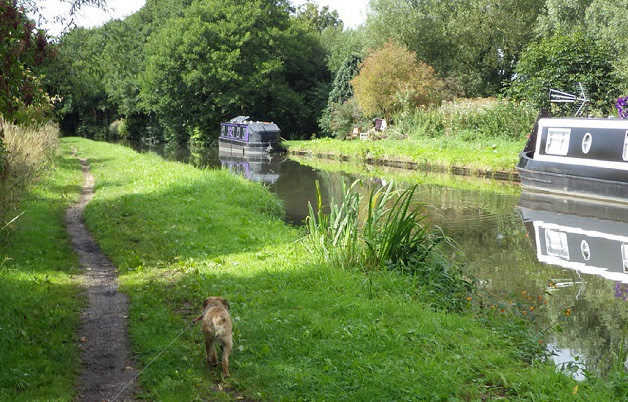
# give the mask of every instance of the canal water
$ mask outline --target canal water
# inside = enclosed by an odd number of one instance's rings
[[[316,205],[316,181],[320,186],[324,205],[341,198],[343,181],[348,184],[361,177],[365,193],[393,179],[402,186],[418,185],[415,197],[418,201],[427,205],[431,220],[458,244],[451,251],[451,257],[464,264],[481,283],[487,295],[482,302],[499,312],[504,304],[512,304],[519,313],[542,324],[548,331],[546,339],[542,339],[554,353],[555,363],[571,371],[575,378],[582,378],[583,369],[604,373],[617,362],[622,343],[628,341],[628,207],[596,205],[523,193],[518,183],[434,173],[390,169],[326,160],[280,156],[245,159],[218,155],[215,150],[158,149],[163,158],[186,162],[201,167],[222,167],[255,181],[263,183],[283,200],[288,221],[299,226],[307,216],[308,204]]]

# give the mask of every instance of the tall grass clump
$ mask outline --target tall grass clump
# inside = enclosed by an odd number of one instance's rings
[[[472,290],[471,281],[464,275],[460,266],[447,261],[440,246],[448,242],[448,238],[427,220],[426,205],[417,203],[412,199],[417,185],[405,190],[397,190],[394,181],[381,188],[372,190],[367,199],[367,205],[363,206],[364,198],[359,189],[362,181],[358,180],[347,186],[343,181],[343,197],[337,204],[332,198],[328,213],[324,212],[319,187],[317,182],[317,211],[309,204],[309,214],[305,221],[307,229],[306,246],[330,265],[339,268],[358,268],[367,272],[385,270],[410,275],[416,283],[417,292],[437,307],[455,310],[461,309],[466,303],[466,297]]]
[[[3,134],[3,143],[4,147],[0,147],[0,198],[0,229],[6,228],[7,223],[14,219],[17,215],[16,209],[21,195],[24,191],[31,184],[52,165],[54,153],[57,148],[58,138],[58,129],[52,125],[34,126],[15,126],[0,120],[0,129]]]
[[[443,103],[437,107],[418,109],[398,116],[395,120],[395,124],[398,128],[411,137],[439,137],[444,136],[457,138],[468,141],[483,139],[519,140],[529,133],[538,112],[525,104],[516,104],[508,100],[492,98],[483,98],[479,99],[460,99]]]

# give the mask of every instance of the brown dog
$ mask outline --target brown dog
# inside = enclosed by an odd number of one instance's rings
[[[232,348],[232,324],[229,311],[229,304],[226,299],[219,297],[210,297],[205,300],[204,305],[205,309],[202,318],[202,329],[205,336],[206,358],[208,363],[214,366],[218,365],[216,352],[214,348],[214,341],[221,345],[222,353],[222,365],[223,377],[229,377],[228,359]]]

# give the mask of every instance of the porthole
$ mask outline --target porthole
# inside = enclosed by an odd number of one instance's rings
[[[592,143],[592,137],[590,133],[588,131],[584,136],[583,140],[582,141],[582,151],[585,155],[586,154],[590,151]]]
[[[585,261],[587,261],[589,260],[591,255],[590,252],[590,248],[588,243],[586,240],[582,240],[581,244],[580,246],[582,255]]]

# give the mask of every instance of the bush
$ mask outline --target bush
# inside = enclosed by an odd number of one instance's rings
[[[507,100],[491,98],[479,98],[477,99],[461,99],[444,103],[438,107],[418,109],[411,113],[403,113],[398,115],[396,119],[396,126],[401,128],[405,133],[415,137],[420,136],[434,137],[448,136],[468,141],[473,141],[481,139],[498,139],[519,140],[529,133],[539,111],[525,104],[516,104]]]

